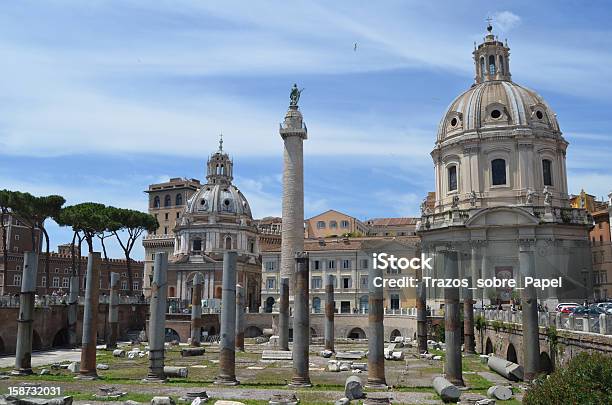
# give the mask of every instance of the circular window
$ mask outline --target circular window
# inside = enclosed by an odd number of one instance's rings
[[[231,205],[230,204],[230,200],[229,199],[225,199],[224,201],[224,205],[227,206]]]
[[[456,117],[452,118],[451,122],[451,126],[454,127],[457,125],[458,121]]]
[[[501,117],[501,111],[497,109],[493,109],[495,110],[492,110],[490,115],[491,115],[492,118],[496,119]]]
[[[542,112],[543,111],[538,110],[536,113],[536,117],[541,120],[542,118],[543,120],[543,116],[544,116]]]

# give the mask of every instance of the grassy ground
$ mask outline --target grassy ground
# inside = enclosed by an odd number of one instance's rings
[[[181,347],[169,347],[166,354],[165,364],[169,366],[181,366],[189,368],[189,377],[184,379],[170,379],[166,384],[143,384],[142,379],[147,375],[148,357],[132,359],[113,357],[111,351],[98,350],[97,363],[109,364],[109,370],[97,370],[101,379],[94,381],[74,380],[74,374],[64,369],[51,369],[50,375],[38,375],[42,367],[34,370],[34,375],[0,381],[0,388],[3,394],[9,385],[14,385],[18,382],[54,382],[63,387],[64,395],[72,395],[76,401],[92,402],[92,396],[100,386],[126,386],[127,396],[120,399],[141,402],[149,402],[161,386],[175,392],[180,388],[214,389],[213,383],[219,371],[218,364],[219,348],[215,345],[205,345],[206,353],[202,356],[181,358],[180,353]],[[249,342],[246,352],[236,352],[236,375],[242,384],[234,389],[238,391],[261,390],[286,390],[292,374],[292,365],[290,361],[265,362],[261,360],[261,351],[267,347]],[[405,361],[387,361],[384,366],[390,393],[421,393],[420,397],[434,400],[438,398],[431,385],[432,377],[442,374],[443,361],[425,360],[417,356],[414,348],[404,348]],[[346,372],[334,373],[324,371],[328,360],[317,355],[321,347],[312,345],[310,359],[310,374],[314,387],[296,391],[302,403],[308,404],[331,403],[324,395],[340,398],[344,390],[344,382],[351,373]],[[486,391],[493,383],[476,373],[489,370],[480,360],[477,354],[463,357],[464,380],[468,388],[466,392],[486,395]],[[338,345],[336,350],[364,350],[368,348],[353,344],[354,345]],[[251,399],[239,399],[246,404],[264,404],[268,401]],[[498,404],[520,404],[515,400],[510,401],[497,401]],[[367,373],[358,374],[364,381],[367,377]],[[444,356],[444,352],[434,350],[433,353]],[[144,344],[139,349],[144,350]]]

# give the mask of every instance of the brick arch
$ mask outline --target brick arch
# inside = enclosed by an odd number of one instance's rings
[[[43,343],[41,338],[39,334],[36,330],[37,329],[33,329],[32,340],[32,351],[37,350],[41,350],[43,347]]]
[[[518,364],[518,357],[516,349],[513,343],[508,343],[506,351],[506,360],[513,362]]]
[[[180,334],[174,329],[166,327],[165,330],[165,340],[166,342],[170,342],[176,340],[180,342],[182,341],[181,338]]]
[[[485,348],[485,354],[493,354],[494,352],[494,348],[491,340],[488,336],[486,341]]]
[[[540,353],[539,365],[539,372],[542,373],[547,374],[547,375],[552,373],[554,369],[554,366],[550,356],[549,355],[546,351],[544,351]]]
[[[393,341],[396,337],[400,337],[402,336],[401,332],[397,329],[393,329],[390,334],[390,342],[394,342]]]
[[[362,339],[368,338],[367,337],[366,332],[361,328],[357,327],[353,327],[355,328],[350,329],[347,335],[347,338]]]
[[[261,336],[263,335],[263,330],[257,326],[253,325],[249,325],[245,330],[245,338],[251,338]]]

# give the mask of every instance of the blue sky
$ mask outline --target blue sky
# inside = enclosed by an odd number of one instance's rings
[[[362,217],[417,215],[420,200],[434,186],[430,152],[434,144],[436,127],[449,102],[473,83],[472,49],[474,41],[481,42],[488,16],[493,16],[496,35],[507,39],[511,48],[511,70],[514,81],[538,91],[555,110],[569,146],[567,164],[570,190],[577,193],[582,188],[600,197],[612,190],[611,157],[612,95],[612,7],[605,2],[559,1],[468,2],[382,1],[260,1],[59,1],[2,1],[0,16],[0,188],[25,190],[37,194],[63,194],[70,204],[91,200],[145,211],[147,184],[178,176],[204,178],[206,157],[217,148],[218,133],[224,132],[224,148],[235,158],[235,182],[250,202],[256,217],[280,214],[282,143],[277,128],[286,111],[290,86],[295,82],[305,88],[300,104],[310,133],[305,145],[305,207],[307,216],[332,208]],[[52,246],[68,241],[71,232],[51,225]],[[113,257],[122,254],[116,246],[110,246]],[[143,256],[139,245],[134,257]]]

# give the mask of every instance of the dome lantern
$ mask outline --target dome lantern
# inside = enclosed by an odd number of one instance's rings
[[[487,33],[484,39],[484,42],[477,46],[473,52],[475,65],[475,82],[478,84],[488,81],[499,80],[511,81],[511,76],[509,66],[509,47],[505,44],[498,40],[497,36],[493,34],[493,28],[489,20],[487,28]]]
[[[218,151],[211,155],[207,162],[207,174],[206,178],[209,184],[230,184],[233,179],[233,163],[228,154],[223,151],[223,137],[221,133],[220,138]]]

